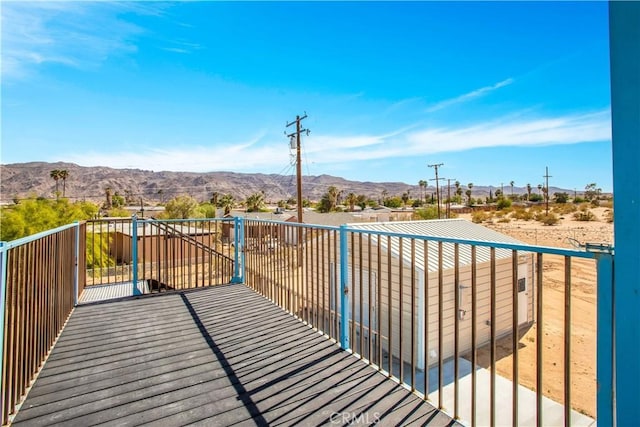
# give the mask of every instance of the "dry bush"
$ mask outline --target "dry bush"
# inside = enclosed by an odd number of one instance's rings
[[[573,214],[573,218],[578,221],[596,221],[598,220],[595,214],[591,211],[587,209],[581,209],[580,211]]]
[[[512,220],[510,218],[505,216],[505,217],[500,218],[497,222],[500,223],[508,223]]]
[[[486,221],[490,219],[492,217],[487,212],[483,211],[474,211],[471,218],[473,223],[481,223]]]
[[[529,221],[534,218],[534,213],[532,209],[519,208],[515,208],[511,214],[511,218],[514,219],[520,220]]]
[[[567,203],[563,204],[557,204],[553,206],[552,211],[560,216],[575,212],[578,209],[575,204]]]
[[[550,213],[548,215],[543,212],[540,212],[536,214],[535,219],[545,225],[549,225],[549,226],[557,224],[559,220],[558,216],[552,212],[548,212]]]
[[[609,209],[605,211],[605,219],[607,223],[613,223],[614,219],[613,209]]]

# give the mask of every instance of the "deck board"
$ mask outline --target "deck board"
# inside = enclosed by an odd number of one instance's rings
[[[226,285],[211,288],[126,299],[81,306],[76,308],[45,366],[14,421],[15,426],[47,425],[83,426],[100,424],[118,426],[149,424],[161,426],[186,425],[344,425],[347,418],[358,417],[355,424],[410,425],[451,425],[452,420],[317,333],[267,300],[242,285]]]

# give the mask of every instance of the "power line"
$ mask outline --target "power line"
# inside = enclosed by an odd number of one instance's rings
[[[549,213],[549,188],[548,179],[553,176],[550,176],[549,174],[548,167],[547,165],[545,175],[542,177],[546,179],[545,189],[546,188],[545,194],[546,202],[546,215],[550,214]]]
[[[295,121],[286,124],[286,128],[294,124],[296,125],[296,131],[288,134],[285,131],[285,135],[290,138],[290,149],[293,149],[294,135],[295,137],[296,162],[297,190],[297,218],[299,223],[303,223],[302,194],[302,182],[301,159],[301,133],[306,132],[307,136],[310,131],[307,129],[302,129],[301,125],[301,121],[308,117],[306,113],[301,117],[297,115]]]
[[[438,218],[439,220],[441,218],[440,207],[439,182],[440,179],[444,180],[444,178],[438,178],[438,169],[439,167],[445,165],[442,163],[438,163],[440,164],[436,164],[428,165],[428,167],[432,167],[435,168],[435,179],[430,179],[430,181],[436,181],[436,190],[437,208]]]

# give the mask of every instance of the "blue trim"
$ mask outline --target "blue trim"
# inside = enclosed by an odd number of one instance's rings
[[[614,291],[613,268],[613,256],[608,253],[596,253],[597,265],[597,377],[597,420],[599,425],[610,426],[614,425],[613,416],[614,405],[613,370],[613,335],[614,331],[613,304]]]
[[[68,229],[76,226],[74,222],[73,223],[58,227],[53,229],[38,233],[18,239],[9,242],[5,242],[5,249],[7,250],[39,239]]]
[[[132,216],[132,236],[131,241],[132,267],[133,271],[132,275],[133,281],[132,285],[133,287],[132,291],[132,295],[137,295],[138,293],[137,289],[138,281],[138,224],[137,217],[134,213]]]
[[[240,254],[241,246],[242,242],[244,241],[243,237],[244,233],[244,220],[240,217],[235,217],[234,220],[234,275],[231,280],[231,283],[243,283],[243,278],[241,274],[241,263],[244,267],[243,259]]]
[[[640,178],[640,73],[640,2],[626,1],[609,1],[609,14],[611,78],[612,140],[614,203],[614,230],[616,253],[614,267],[615,286],[613,315],[615,320],[614,338],[614,385],[615,409],[614,422],[620,426],[637,425],[640,419],[640,361],[638,357],[640,346],[640,281],[637,276],[640,263]]]
[[[80,257],[79,259],[80,251],[80,221],[75,221],[75,260],[74,283],[74,306],[78,306],[78,301],[79,273],[80,275],[79,268],[80,268],[79,263]]]
[[[5,329],[5,325],[6,293],[6,270],[8,250],[6,242],[0,241],[0,315],[2,316],[0,319],[0,379],[4,378],[3,377],[4,353]]]
[[[524,244],[495,242],[482,241],[463,239],[424,235],[416,235],[407,233],[393,232],[366,229],[352,228],[347,227],[346,231],[363,234],[372,235],[398,237],[420,240],[425,240],[437,242],[463,244],[484,247],[488,247],[536,253],[552,254],[557,255],[574,257],[592,259],[596,258],[593,252],[584,251],[531,245]]]
[[[341,319],[340,324],[340,344],[343,349],[350,349],[349,328],[349,319],[348,294],[349,290],[348,285],[348,250],[347,227],[343,224],[340,228],[340,312]]]

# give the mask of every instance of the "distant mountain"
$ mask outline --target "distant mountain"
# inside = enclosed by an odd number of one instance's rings
[[[239,201],[254,193],[264,191],[267,202],[274,202],[296,196],[296,177],[272,174],[221,172],[210,172],[206,173],[155,171],[135,169],[116,169],[105,167],[85,167],[70,163],[32,162],[0,165],[0,202],[7,203],[15,198],[40,197],[55,198],[55,181],[49,176],[52,170],[68,170],[65,186],[66,197],[72,200],[89,200],[98,202],[105,200],[105,188],[111,188],[113,194],[117,193],[139,203],[141,198],[146,204],[154,204],[169,200],[174,197],[187,194],[201,201],[210,200],[214,192],[233,195]],[[412,198],[421,197],[422,189],[417,185],[398,182],[386,182],[382,183],[350,181],[339,177],[321,175],[303,177],[303,195],[313,201],[319,200],[330,186],[336,186],[345,195],[351,192],[379,199],[385,190],[388,197],[400,196],[408,190]],[[500,187],[473,186],[473,197],[485,196]],[[513,187],[514,194],[526,193],[525,187]],[[551,193],[565,191],[571,195],[572,191],[551,187]],[[446,197],[449,188],[440,186],[442,196]],[[436,191],[432,185],[425,190],[429,196]],[[504,194],[510,194],[512,187],[504,186]],[[58,183],[60,193],[64,185],[61,179]],[[451,195],[456,192],[452,182]],[[539,192],[536,187],[532,192]]]

